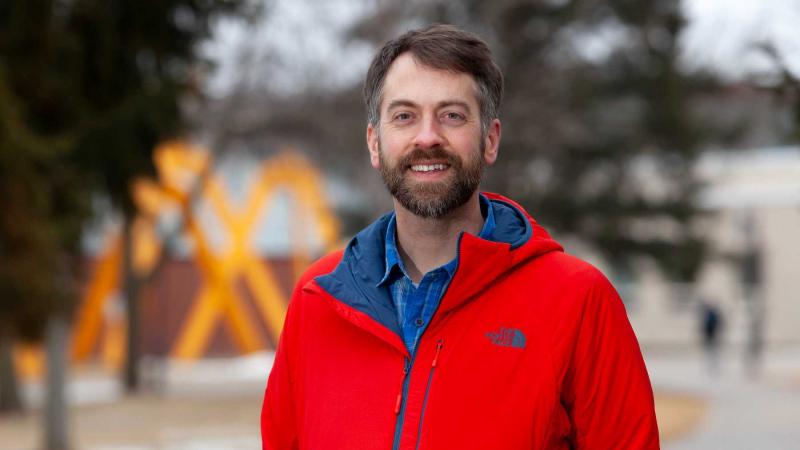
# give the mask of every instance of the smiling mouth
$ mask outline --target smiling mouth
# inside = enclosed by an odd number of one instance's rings
[[[414,172],[424,172],[441,171],[445,170],[449,168],[449,164],[416,164],[410,166],[410,170]]]

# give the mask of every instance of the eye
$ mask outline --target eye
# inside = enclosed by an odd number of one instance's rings
[[[449,111],[444,113],[441,117],[443,122],[448,124],[455,125],[463,124],[466,120],[466,116],[464,114],[454,111]]]
[[[396,122],[406,122],[410,121],[413,117],[411,113],[407,112],[397,112],[399,113],[395,113],[392,117],[392,120]]]

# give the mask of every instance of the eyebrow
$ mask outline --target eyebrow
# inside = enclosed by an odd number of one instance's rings
[[[387,111],[400,107],[416,107],[417,105],[413,102],[409,100],[399,99],[398,100],[394,100],[387,105]]]
[[[436,109],[451,106],[458,106],[464,108],[467,112],[471,112],[469,105],[465,102],[460,100],[452,99],[440,101],[436,105]],[[400,107],[418,107],[418,105],[412,101],[404,99],[398,99],[394,100],[387,105],[387,111]]]

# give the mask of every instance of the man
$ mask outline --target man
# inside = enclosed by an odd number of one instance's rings
[[[261,421],[263,449],[548,449],[657,449],[659,445],[651,388],[636,340],[616,291],[595,268],[567,254],[517,203],[498,195],[478,192],[482,171],[496,161],[501,133],[498,109],[502,92],[502,76],[483,40],[453,27],[440,25],[408,33],[386,44],[371,63],[364,89],[368,112],[367,139],[371,164],[379,171],[393,197],[394,210],[356,235],[344,250],[317,261],[300,280],[293,295],[265,395]]]

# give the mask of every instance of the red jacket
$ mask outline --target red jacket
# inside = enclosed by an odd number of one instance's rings
[[[383,238],[388,220],[384,217],[357,235],[346,248],[315,263],[295,287],[265,395],[261,419],[263,449],[275,450],[304,449],[338,450],[493,449],[659,449],[651,385],[636,340],[619,297],[604,275],[588,264],[563,253],[561,247],[516,204],[497,195],[486,194],[494,203],[497,232],[492,242],[464,233],[459,242],[459,266],[413,356],[409,355],[399,335],[399,327],[387,288],[377,285],[383,274]]]

